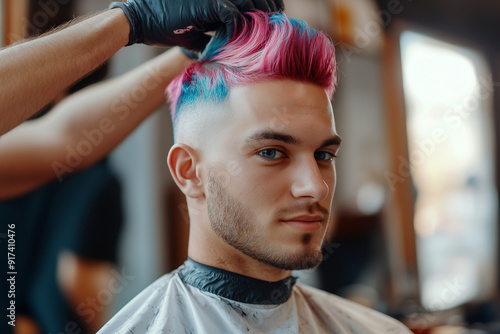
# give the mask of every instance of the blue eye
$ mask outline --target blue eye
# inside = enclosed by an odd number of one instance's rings
[[[265,149],[258,152],[259,155],[267,159],[274,159],[280,154],[282,154],[279,150],[275,149]]]
[[[315,152],[315,159],[322,161],[333,161],[333,159],[337,156],[329,152],[323,151],[319,151],[321,152]]]

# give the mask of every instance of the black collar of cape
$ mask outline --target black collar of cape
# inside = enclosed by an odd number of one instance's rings
[[[185,283],[206,292],[212,293],[225,298],[239,302],[252,304],[269,305],[281,304],[287,301],[291,295],[293,287],[296,282],[296,278],[292,276],[276,282],[269,282],[231,272],[225,270],[199,263],[189,258],[179,270],[180,279]]]

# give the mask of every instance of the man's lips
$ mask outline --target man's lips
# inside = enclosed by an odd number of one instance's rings
[[[324,216],[316,215],[313,216],[309,215],[301,215],[303,216],[298,216],[287,219],[280,220],[288,225],[304,232],[313,232],[319,229],[321,225],[324,220]]]
[[[300,215],[302,216],[298,216],[287,219],[283,219],[283,221],[294,221],[313,222],[320,222],[324,220],[324,216],[318,215]]]

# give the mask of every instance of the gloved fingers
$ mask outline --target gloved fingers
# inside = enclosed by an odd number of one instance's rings
[[[240,17],[235,13],[239,13],[239,11],[235,4],[228,2],[222,5],[219,12],[219,17],[220,21],[224,23],[226,32],[226,37],[228,41],[234,34],[235,32],[235,26],[236,20]]]
[[[127,4],[120,2],[113,2],[109,5],[109,9],[118,8],[122,9],[126,16],[129,21],[130,25],[129,42],[128,42],[127,46],[130,45],[134,44],[138,41],[139,35],[137,20],[137,18],[133,8],[131,10],[127,5]]]
[[[232,3],[238,8],[241,13],[244,13],[252,10],[256,8],[251,0],[231,0]]]
[[[276,11],[284,11],[285,7],[284,2],[283,0],[270,0],[275,4],[276,8]]]
[[[265,12],[275,12],[283,9],[284,7],[283,0],[232,0],[231,2],[243,13],[256,9],[261,10]]]
[[[201,32],[191,32],[187,35],[185,35],[186,38],[184,44],[183,42],[181,46],[189,50],[201,53],[205,48],[210,41],[212,37]]]
[[[260,9],[266,12],[276,12],[284,10],[284,4],[283,0],[253,0],[254,4],[257,9]]]
[[[267,0],[270,10],[270,12],[275,12],[277,11],[277,7],[274,1],[272,0]]]
[[[271,12],[273,8],[270,6],[269,2],[273,2],[272,1],[262,0],[252,0],[253,3],[256,9],[261,10],[265,12]]]

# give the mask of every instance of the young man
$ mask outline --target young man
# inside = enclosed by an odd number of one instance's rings
[[[335,89],[336,71],[334,48],[329,39],[300,21],[289,19],[283,14],[267,15],[261,12],[249,14],[228,45],[219,45],[216,40],[207,49],[202,60],[193,64],[169,86],[173,114],[175,143],[168,156],[168,164],[175,181],[186,196],[190,215],[189,258],[184,265],[153,283],[126,306],[102,329],[100,333],[334,333],[411,333],[402,324],[382,314],[319,290],[296,283],[291,270],[314,268],[322,261],[321,249],[327,229],[336,180],[335,157],[341,141],[336,130],[330,99]]]

